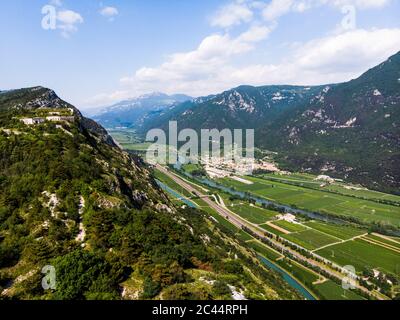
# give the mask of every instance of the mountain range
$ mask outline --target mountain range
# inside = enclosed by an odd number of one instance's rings
[[[298,171],[328,174],[338,178],[344,178],[371,188],[389,192],[400,193],[400,94],[400,51],[386,61],[363,74],[358,78],[345,83],[316,86],[264,86],[260,87],[242,86],[213,96],[195,99],[176,106],[160,115],[150,117],[137,128],[144,134],[150,129],[155,128],[168,129],[168,121],[177,120],[179,128],[208,129],[216,128],[220,130],[225,128],[236,129],[255,129],[255,138],[257,147],[279,153],[275,159],[283,168]]]
[[[116,146],[104,128],[92,120],[83,117],[79,110],[59,98],[54,91],[41,87],[0,92],[0,299],[111,300],[130,299],[232,299],[232,287],[249,299],[299,299],[298,293],[287,285],[277,273],[261,268],[253,252],[245,248],[232,232],[212,223],[208,214],[202,211],[173,204],[159,187],[150,169],[138,158],[125,152]],[[55,283],[49,278],[48,287],[43,286],[43,270],[54,269]]]
[[[111,106],[103,108],[102,111],[94,115],[93,119],[107,128],[128,127],[133,127],[140,126],[145,121],[147,116],[161,113],[180,103],[192,100],[192,98],[188,96],[179,94],[171,95],[164,94],[164,93],[155,92],[153,93],[144,95],[117,103]]]

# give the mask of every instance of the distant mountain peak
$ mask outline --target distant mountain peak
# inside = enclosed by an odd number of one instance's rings
[[[168,95],[164,93],[155,91],[156,92],[153,92],[141,95],[135,98],[132,99],[140,99],[155,98],[164,97],[168,97]]]
[[[94,116],[95,120],[108,128],[117,127],[131,127],[143,121],[143,120],[149,113],[162,111],[183,102],[192,100],[194,98],[181,94],[170,95],[160,92],[154,92],[146,94],[134,98],[125,100],[104,108],[100,113]]]

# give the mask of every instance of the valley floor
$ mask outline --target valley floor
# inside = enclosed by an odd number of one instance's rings
[[[368,230],[350,224],[340,226],[325,222],[299,218],[294,218],[249,202],[244,200],[234,199],[228,194],[214,189],[210,191],[209,187],[171,170],[158,166],[156,176],[174,190],[175,194],[171,195],[177,203],[184,201],[187,205],[188,201],[211,214],[215,221],[227,227],[265,259],[298,280],[304,289],[321,299],[363,299],[367,297],[375,299],[388,299],[380,291],[372,288],[377,279],[365,277],[366,269],[373,270],[375,278],[385,274],[393,274],[398,275],[398,268],[400,261],[400,254],[398,250],[400,243],[400,238],[389,238],[376,233],[370,234]],[[343,290],[341,286],[341,281],[345,275],[342,266],[353,265],[357,274],[358,280],[356,292]],[[264,240],[266,236],[272,236],[278,241],[268,243]],[[367,289],[360,283],[372,285]]]
[[[238,239],[257,252],[268,267],[275,266],[295,280],[304,291],[319,299],[386,299],[399,295],[400,273],[400,238],[385,236],[379,231],[381,226],[399,230],[400,226],[400,196],[369,190],[365,188],[328,177],[299,173],[279,172],[243,177],[232,174],[213,179],[191,175],[202,171],[202,165],[183,165],[179,170],[160,166],[155,169],[156,176],[175,204],[196,207],[208,213],[216,225],[221,225],[235,234]],[[342,281],[348,274],[346,266],[353,266],[357,279],[354,291],[342,290]],[[147,144],[131,144],[127,135],[123,140],[127,149],[139,154],[146,150]]]

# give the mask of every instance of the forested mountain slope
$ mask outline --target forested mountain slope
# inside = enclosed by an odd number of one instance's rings
[[[141,126],[143,133],[152,128],[168,129],[168,121],[177,120],[179,128],[208,129],[255,129],[256,146],[273,151],[278,152],[278,160],[283,167],[291,169],[317,173],[325,173],[338,178],[344,178],[371,188],[397,193],[400,189],[400,118],[400,51],[381,64],[354,80],[345,83],[312,87],[274,86],[255,87],[242,86],[211,97],[196,100],[188,104],[179,105],[161,116],[151,118]]]
[[[259,133],[259,137],[272,137],[258,142],[261,146],[277,150],[281,155],[284,162],[294,169],[310,170],[316,172],[325,172],[334,176],[346,178],[373,188],[391,192],[399,192],[400,182],[400,52],[383,63],[367,72],[360,77],[349,82],[333,86],[329,86],[318,96],[310,100],[306,105],[283,117],[271,126],[264,126]]]
[[[260,267],[252,255],[231,238],[230,233],[223,233],[213,226],[206,215],[198,210],[178,208],[172,204],[157,186],[148,168],[139,160],[119,149],[101,126],[83,117],[78,110],[62,100],[51,90],[39,87],[0,93],[0,299],[181,299],[231,299],[228,283],[248,298],[269,299],[295,299],[300,297],[286,285],[279,276]],[[45,266],[54,266],[56,273],[56,289],[43,290],[41,269]],[[218,282],[206,282],[207,278]]]
[[[144,131],[156,127],[168,128],[168,121],[177,120],[180,128],[191,128],[198,130],[205,128],[216,128],[220,129],[231,128],[258,128],[264,125],[273,123],[278,117],[286,111],[294,109],[301,104],[304,103],[317,94],[322,88],[316,87],[276,86],[254,87],[248,86],[242,86],[217,95],[197,99],[193,101],[184,103],[173,108],[159,119],[155,118],[151,118],[146,121],[143,126]]]

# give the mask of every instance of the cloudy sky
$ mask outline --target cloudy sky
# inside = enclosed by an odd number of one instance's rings
[[[310,85],[346,81],[356,77],[400,50],[400,0],[128,0],[99,1],[95,0],[2,0],[0,6],[0,90],[41,85],[52,88],[64,99],[83,109],[91,112],[100,106],[108,105],[117,101],[149,92],[182,93],[197,96],[220,92],[239,85],[296,84]]]

